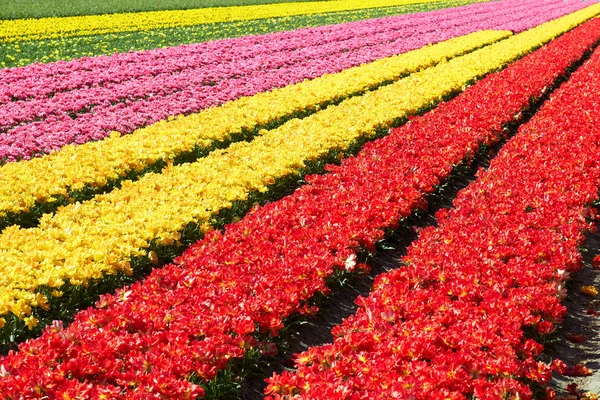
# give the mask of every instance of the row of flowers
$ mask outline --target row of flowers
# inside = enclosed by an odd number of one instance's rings
[[[247,62],[230,61],[229,68],[221,64],[211,69],[224,75],[210,84],[210,68],[204,66],[175,74],[170,74],[85,90],[78,90],[34,100],[10,103],[0,106],[0,114],[6,122],[0,125],[0,129],[7,129],[6,134],[0,136],[0,159],[12,161],[59,149],[69,143],[79,144],[105,137],[112,131],[126,133],[174,115],[191,113],[246,96],[314,78],[329,73],[335,73],[345,69],[478,30],[491,24],[493,28],[500,27],[518,19],[532,24],[541,19],[551,19],[553,12],[542,7],[530,9],[519,13],[517,9],[499,9],[480,15],[435,22],[422,30],[414,28],[393,30],[366,38],[358,38],[317,47],[317,54],[306,58],[311,49],[298,50],[296,59],[293,52],[280,51],[270,56],[259,56]],[[277,61],[276,65],[268,66],[269,59]],[[243,70],[246,64],[250,70]],[[12,126],[20,122],[26,124]]]
[[[140,52],[133,52],[109,56],[85,58],[62,63],[38,64],[20,68],[0,70],[0,101],[7,102],[16,99],[39,98],[63,91],[86,88],[93,86],[119,83],[136,78],[149,77],[165,73],[176,73],[192,67],[208,66],[234,61],[242,62],[255,57],[312,46],[331,43],[378,33],[414,28],[429,21],[436,22],[458,17],[463,17],[465,13],[479,13],[491,8],[480,5],[432,12],[405,15],[310,28],[264,35],[242,37]]]
[[[311,27],[339,24],[347,22],[422,12],[461,6],[486,0],[442,0],[434,2],[410,4],[390,7],[362,9],[332,13],[279,17],[248,21],[240,21],[177,27],[165,29],[156,29],[148,31],[128,32],[51,39],[22,42],[0,42],[0,68],[15,67],[29,65],[37,61],[42,63],[86,57],[178,46],[184,44],[198,43],[245,36],[263,35],[269,33],[294,30]]]
[[[476,181],[459,193],[451,210],[444,209],[437,214],[438,227],[425,228],[402,260],[403,267],[378,277],[371,295],[357,299],[358,311],[332,330],[334,342],[296,355],[296,371],[273,376],[267,389],[269,399],[341,399],[396,398],[429,399],[434,392],[438,398],[457,399],[473,396],[478,399],[533,398],[527,383],[548,384],[553,368],[564,373],[566,365],[557,359],[550,366],[537,360],[544,347],[531,337],[551,333],[567,311],[559,302],[566,296],[565,280],[582,265],[578,247],[584,243],[586,230],[596,228],[585,219],[597,215],[591,204],[597,199],[600,186],[600,130],[595,122],[600,118],[600,49],[596,52],[551,98],[503,149]],[[547,398],[554,398],[553,390],[547,389]],[[523,78],[532,70],[521,70]]]
[[[109,33],[116,32],[140,31],[181,26],[205,24],[232,21],[251,20],[287,16],[328,13],[333,12],[367,8],[374,8],[424,2],[421,0],[344,0],[335,2],[325,1],[319,1],[296,3],[284,3],[244,6],[216,7],[182,10],[173,10],[88,16],[11,20],[0,20],[0,37],[7,41],[22,41]]]
[[[303,45],[298,44],[288,50],[267,48],[265,52],[256,51],[245,58],[216,62],[211,65],[194,64],[198,55],[183,59],[175,72],[168,64],[164,70],[156,64],[148,66],[152,72],[135,76],[138,71],[147,69],[145,65],[122,66],[121,71],[131,70],[131,78],[115,83],[101,81],[92,86],[58,93],[46,84],[44,91],[51,91],[37,98],[8,102],[0,105],[0,132],[4,131],[16,137],[30,131],[34,125],[36,131],[46,131],[59,130],[79,141],[79,135],[92,136],[98,129],[107,132],[121,128],[127,134],[133,129],[128,126],[113,126],[101,123],[106,115],[118,108],[121,120],[135,119],[139,115],[145,101],[151,101],[153,107],[145,112],[141,122],[150,118],[150,123],[167,117],[169,112],[176,114],[195,112],[256,91],[264,91],[328,73],[333,73],[384,57],[405,52],[436,42],[480,30],[482,23],[498,17],[492,13],[436,21],[432,23],[373,32],[351,37],[342,36],[330,42]],[[81,127],[79,121],[90,113],[97,114],[96,123],[80,133]],[[257,80],[253,75],[259,75],[265,83],[261,86],[254,86],[245,91],[241,89],[250,82]],[[31,84],[18,82],[11,85],[10,91],[21,92],[21,87],[32,88]],[[174,98],[189,99],[191,105],[186,107],[183,102],[169,107],[169,100]],[[501,19],[515,19],[516,10],[502,10]],[[529,18],[540,13],[540,9],[534,9],[518,17]],[[77,133],[69,135],[76,125],[80,128]],[[41,120],[29,126],[22,124]],[[67,85],[69,77],[62,77]],[[140,127],[134,122],[133,128]],[[169,59],[180,60],[174,56]],[[19,125],[18,129],[9,129]]]
[[[196,62],[198,55],[187,57],[169,57],[176,66],[159,64],[122,66],[119,70],[124,73],[115,79],[119,82],[99,81],[92,86],[61,92],[56,91],[46,84],[43,90],[49,92],[35,98],[0,104],[0,132],[13,126],[53,116],[99,112],[117,102],[134,101],[152,96],[157,108],[163,107],[160,101],[154,100],[184,90],[201,86],[213,86],[202,98],[199,92],[189,100],[222,101],[226,98],[214,86],[222,87],[222,81],[235,79],[263,71],[294,67],[289,82],[278,81],[277,85],[299,82],[306,78],[307,69],[310,76],[335,72],[386,56],[398,54],[458,35],[462,35],[481,30],[492,20],[501,24],[517,18],[529,19],[546,10],[528,8],[526,12],[513,9],[503,9],[498,12],[483,13],[434,21],[428,24],[422,22],[415,26],[391,27],[354,36],[345,32],[327,43],[319,42],[312,44],[308,38],[301,39],[293,46],[287,49],[266,47],[266,51],[242,52],[246,56],[227,61],[220,60],[211,65]],[[8,90],[20,93],[22,89],[35,90],[30,83],[14,82]],[[359,54],[374,53],[371,59],[353,58],[355,52]],[[61,86],[69,85],[68,76],[62,76]],[[137,103],[128,103],[130,109]],[[336,60],[341,61],[328,68]],[[301,44],[305,40],[309,43]]]
[[[375,88],[386,83],[509,36],[511,32],[493,32],[485,31],[457,38],[400,55],[388,58],[272,91],[247,97],[183,117],[157,123],[124,136],[113,135],[101,141],[64,147],[59,151],[43,157],[15,163],[8,163],[0,167],[0,176],[3,184],[0,188],[0,218],[28,212],[37,205],[51,203],[58,198],[65,199],[74,191],[92,187],[101,188],[110,180],[146,169],[163,160],[169,160],[199,148],[207,150],[219,143],[235,140],[262,127],[272,125],[298,114],[317,111],[319,107]]]
[[[373,42],[364,42],[365,46],[405,38],[398,52],[387,55],[397,54],[405,48],[415,48],[405,36],[414,36],[422,32],[431,32],[433,25],[437,28],[464,27],[462,34],[485,29],[499,29],[519,32],[540,24],[568,11],[562,2],[541,2],[524,6],[519,3],[506,1],[499,3],[489,3],[438,11],[364,21],[250,37],[231,39],[143,52],[118,54],[108,57],[86,58],[65,63],[38,64],[25,67],[0,71],[0,102],[34,99],[61,103],[56,98],[58,93],[78,89],[120,88],[120,84],[135,79],[144,81],[153,78],[162,79],[168,74],[176,74],[203,66],[201,83],[220,80],[231,75],[231,63],[236,62],[239,69],[235,74],[242,75],[255,70],[255,63],[260,62],[263,67],[275,68],[293,63],[296,58],[292,57],[299,50],[308,51],[296,59],[316,58],[355,48],[330,48],[331,44],[366,36]],[[54,111],[34,102],[29,108],[40,108],[36,113],[50,114]],[[287,58],[293,58],[284,64],[280,58],[269,59],[265,56],[276,56],[285,51]],[[30,120],[31,116],[13,116],[5,110],[6,117],[18,120]],[[75,111],[87,105],[69,105],[68,110]],[[102,96],[94,96],[90,104],[101,102]],[[380,40],[370,38],[382,33]],[[114,95],[108,99],[113,101],[120,96]],[[6,127],[16,122],[3,122]],[[31,104],[26,102],[16,102],[20,105]],[[326,53],[313,53],[316,49]],[[517,29],[515,23],[522,25]],[[421,40],[417,46],[424,45]],[[505,14],[514,14],[511,18]]]
[[[171,245],[178,240],[184,228],[193,224],[205,230],[216,214],[232,207],[234,201],[245,201],[251,193],[268,191],[268,186],[280,180],[297,175],[306,165],[334,152],[344,152],[354,143],[375,136],[377,130],[386,129],[397,121],[435,104],[444,97],[459,91],[472,81],[509,63],[574,27],[600,12],[600,4],[577,12],[412,75],[361,96],[353,97],[303,119],[293,119],[276,129],[263,132],[251,142],[238,142],[223,150],[217,150],[197,162],[166,168],[160,174],[150,173],[135,182],[125,181],[121,188],[88,201],[59,208],[54,215],[45,214],[36,228],[25,229],[14,226],[7,227],[0,235],[0,250],[3,255],[0,279],[0,315],[6,315],[13,320],[28,318],[28,325],[35,325],[31,307],[49,308],[48,297],[37,290],[42,286],[58,290],[67,282],[77,287],[119,271],[131,272],[130,258],[144,256],[151,243]],[[52,296],[62,296],[61,292],[55,290]]]
[[[506,0],[502,2],[478,4],[457,8],[383,18],[283,32],[201,43],[142,52],[135,52],[102,57],[84,58],[64,63],[36,64],[20,68],[0,70],[0,102],[7,102],[15,99],[40,98],[49,97],[57,92],[113,83],[119,83],[138,77],[150,77],[164,73],[175,73],[192,67],[207,66],[230,61],[239,61],[260,55],[293,50],[303,47],[334,42],[379,32],[418,28],[423,24],[430,25],[449,20],[455,21],[466,16],[486,13],[499,14],[501,18],[497,20],[492,14],[486,25],[479,25],[476,29],[504,29],[519,32],[572,11],[574,6],[557,0],[549,2],[538,2],[525,6],[518,2]],[[506,20],[503,16],[508,10],[522,16],[517,19]],[[533,17],[527,12],[533,8],[541,8]]]
[[[496,141],[501,134],[503,126],[528,107],[531,100],[538,97],[600,38],[600,20],[594,19],[503,70],[484,79],[435,111],[414,119],[385,138],[368,144],[358,156],[343,161],[341,166],[329,166],[329,174],[307,178],[309,183],[282,200],[255,209],[240,222],[228,226],[225,232],[215,231],[193,246],[172,265],[156,270],[145,280],[101,298],[95,307],[79,313],[71,326],[65,328],[58,322],[48,328],[40,338],[21,344],[20,351],[0,359],[0,393],[7,398],[51,397],[122,398],[194,398],[203,394],[201,387],[188,382],[194,377],[209,381],[234,358],[241,358],[250,347],[272,352],[272,347],[255,339],[259,333],[277,337],[285,318],[295,313],[313,313],[318,311],[305,303],[317,292],[328,293],[324,282],[336,269],[357,270],[365,267],[356,262],[355,248],[362,247],[372,250],[386,228],[393,228],[415,208],[424,207],[424,196],[451,173],[453,166],[473,156],[479,145]],[[509,91],[513,96],[492,96],[488,94]]]

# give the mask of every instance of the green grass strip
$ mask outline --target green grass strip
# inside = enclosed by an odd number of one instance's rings
[[[482,0],[448,0],[435,2],[390,7],[365,9],[333,13],[274,18],[198,25],[138,32],[128,32],[41,40],[0,43],[0,68],[23,66],[37,62],[46,63],[61,60],[68,60],[84,57],[168,47],[183,44],[196,43],[220,39],[262,34],[280,31],[286,31],[301,28],[343,23],[353,21],[419,12],[424,12],[486,1]]]

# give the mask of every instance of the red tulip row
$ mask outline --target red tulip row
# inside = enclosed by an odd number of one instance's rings
[[[461,399],[471,396],[478,399],[533,398],[527,382],[548,383],[553,367],[536,360],[544,347],[530,337],[551,333],[567,311],[560,303],[566,294],[563,281],[582,265],[578,247],[583,243],[586,230],[595,228],[585,220],[597,212],[589,206],[597,199],[600,186],[600,90],[600,49],[592,56],[516,135],[492,162],[490,168],[456,197],[453,210],[443,210],[437,213],[438,227],[425,228],[402,261],[406,266],[378,277],[370,297],[358,299],[359,311],[332,330],[335,337],[333,344],[312,348],[296,357],[297,373],[285,372],[270,379],[270,399],[300,398],[305,399],[382,399],[393,398],[428,399],[434,398]],[[564,369],[563,362],[554,361],[555,369]],[[553,398],[553,392],[547,389],[548,397]]]
[[[329,166],[329,174],[307,178],[308,184],[282,200],[255,209],[240,222],[228,226],[225,233],[213,232],[192,247],[172,265],[156,270],[145,280],[101,298],[94,308],[81,312],[67,329],[57,322],[39,338],[20,345],[20,351],[0,359],[0,393],[7,398],[74,397],[97,398],[102,394],[113,399],[188,398],[204,394],[202,388],[189,382],[195,379],[210,380],[234,358],[241,358],[250,347],[268,353],[273,347],[256,339],[265,334],[276,336],[283,326],[285,318],[295,313],[312,313],[317,311],[306,303],[315,293],[328,291],[324,281],[338,269],[354,270],[364,268],[356,262],[356,248],[363,247],[372,250],[386,228],[393,228],[414,209],[425,205],[424,196],[451,174],[453,166],[473,156],[479,145],[496,141],[505,125],[524,109],[600,39],[600,20],[594,19],[573,30],[500,72],[492,75],[469,88],[461,95],[430,113],[415,119],[385,138],[367,145],[357,157],[344,160],[341,166]],[[510,91],[511,96],[489,96]]]

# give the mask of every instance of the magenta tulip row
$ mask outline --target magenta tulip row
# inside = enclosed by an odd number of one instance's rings
[[[404,37],[396,31],[400,38],[394,41],[388,41],[367,47],[357,47],[353,50],[327,56],[313,58],[308,61],[266,70],[260,70],[238,77],[219,80],[214,86],[198,85],[193,75],[198,72],[201,80],[205,79],[200,69],[191,72],[192,76],[186,74],[168,75],[172,85],[167,89],[158,89],[166,84],[158,79],[147,85],[141,83],[134,92],[135,81],[124,85],[123,90],[114,92],[110,89],[93,89],[106,95],[114,93],[107,98],[94,100],[98,104],[89,112],[73,115],[72,111],[47,115],[45,119],[17,126],[0,135],[0,160],[13,161],[57,150],[67,144],[79,144],[104,138],[112,131],[127,133],[173,115],[191,113],[241,97],[251,95],[341,70],[380,58],[408,51],[429,44],[489,27],[490,23],[499,25],[491,28],[500,28],[505,24],[524,19],[533,23],[540,18],[549,18],[565,12],[565,6],[554,5],[552,9],[534,8],[520,14],[509,8],[501,9],[493,19],[491,14],[486,14],[484,22],[472,23],[473,16],[464,21],[464,25],[444,27],[412,37]],[[79,91],[64,93],[74,101],[64,103],[67,109],[79,108],[91,101],[83,94],[79,98]],[[26,101],[23,108],[15,107],[22,115],[27,115],[29,108]],[[33,114],[47,114],[43,109],[31,107]],[[45,98],[42,103],[51,105],[54,100]],[[56,96],[54,103],[60,102],[61,96]],[[137,99],[128,99],[128,92]],[[122,101],[113,104],[118,97]],[[355,46],[360,46],[359,40]],[[330,44],[322,47],[334,46]]]
[[[597,215],[591,204],[597,199],[600,186],[600,127],[595,123],[600,117],[600,50],[596,50],[589,61],[569,79],[503,149],[476,181],[458,194],[453,209],[437,213],[438,227],[425,228],[402,260],[404,267],[378,277],[371,295],[357,299],[358,311],[332,330],[334,342],[296,355],[297,372],[274,375],[267,390],[273,399],[296,395],[303,399],[411,398],[417,400],[434,397],[448,399],[533,399],[533,393],[524,381],[547,385],[552,377],[552,370],[565,370],[560,359],[548,365],[537,360],[544,347],[525,333],[526,328],[542,335],[552,332],[567,312],[561,301],[566,295],[565,280],[582,265],[578,247],[584,243],[586,232],[596,228],[585,219]],[[523,74],[534,72],[542,66],[532,65]],[[554,392],[548,388],[546,398],[554,399]]]
[[[329,174],[306,177],[308,184],[281,200],[255,209],[239,222],[226,227],[225,233],[214,231],[185,252],[174,264],[156,270],[145,280],[102,297],[96,306],[78,314],[71,326],[65,328],[59,322],[48,328],[41,337],[21,344],[19,351],[0,358],[0,393],[10,396],[33,395],[41,390],[50,397],[72,396],[140,399],[159,394],[174,398],[191,398],[202,395],[202,389],[188,381],[193,376],[209,381],[234,358],[241,358],[250,347],[267,353],[273,351],[272,344],[257,341],[258,333],[276,336],[284,325],[285,318],[296,313],[313,313],[317,310],[306,303],[317,292],[327,293],[326,280],[337,269],[355,270],[365,267],[357,263],[355,249],[362,247],[372,250],[385,229],[396,227],[400,218],[425,205],[425,196],[451,174],[454,165],[472,157],[480,144],[496,142],[505,125],[524,109],[600,39],[600,20],[595,19],[573,30],[505,69],[482,80],[448,103],[442,103],[436,111],[414,119],[385,138],[366,145],[358,156],[344,160],[341,166],[328,166]],[[489,96],[507,90],[512,91],[512,96]]]
[[[483,21],[487,21],[496,15],[490,13],[449,20],[397,30],[388,30],[364,36],[350,38],[288,50],[282,50],[275,53],[259,54],[243,60],[235,60],[207,66],[194,66],[176,72],[170,71],[158,73],[150,76],[146,75],[116,83],[103,82],[96,86],[63,92],[54,92],[52,96],[39,96],[34,99],[15,101],[0,105],[0,133],[14,126],[53,115],[59,116],[71,113],[91,112],[108,107],[118,102],[135,101],[151,96],[162,97],[190,88],[213,86],[221,81],[229,79],[233,81],[245,76],[283,68],[308,66],[326,59],[331,62],[335,57],[344,57],[346,53],[360,52],[385,48],[389,50],[383,54],[393,54],[392,51],[410,49],[423,42],[414,38],[424,35],[435,38],[449,36],[441,32],[452,30],[457,33],[467,32],[464,26],[476,31]],[[527,17],[531,18],[535,15],[535,11],[529,11]],[[347,65],[342,64],[336,66],[334,72]],[[357,65],[358,59],[350,66]],[[209,88],[212,93],[217,91]],[[432,31],[438,34],[431,35]]]
[[[213,65],[233,61],[242,61],[248,58],[270,54],[361,37],[392,30],[410,30],[423,24],[428,25],[476,14],[491,12],[503,9],[496,3],[482,3],[463,7],[362,21],[255,36],[250,36],[154,50],[78,59],[66,62],[59,62],[47,64],[37,64],[0,71],[0,104],[15,99],[22,99],[48,96],[58,92],[111,83],[117,83],[146,76],[150,77],[165,73],[174,73],[188,68]],[[515,9],[518,14],[527,8],[544,5],[540,4],[523,6],[514,2],[502,2],[504,7]],[[559,1],[553,0],[552,5],[558,5]]]

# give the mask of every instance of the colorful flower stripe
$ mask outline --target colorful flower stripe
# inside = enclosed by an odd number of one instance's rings
[[[141,31],[42,40],[23,42],[0,42],[0,68],[16,67],[31,64],[37,61],[43,63],[85,57],[177,46],[182,44],[197,43],[250,35],[263,35],[268,33],[295,30],[302,28],[345,23],[365,19],[371,19],[462,6],[488,0],[443,0],[431,3],[422,3],[391,7],[357,10],[332,13],[273,18],[249,21],[240,21]]]
[[[337,268],[356,269],[354,250],[359,245],[371,248],[383,235],[382,229],[395,226],[400,217],[410,215],[411,209],[422,205],[424,196],[449,175],[454,165],[471,156],[481,143],[494,142],[505,124],[513,120],[514,115],[527,108],[531,99],[541,96],[545,89],[600,38],[600,20],[594,19],[504,70],[483,80],[452,101],[395,131],[389,136],[366,146],[357,157],[344,160],[341,167],[331,167],[328,175],[310,177],[310,183],[282,200],[256,209],[241,221],[227,227],[226,233],[214,232],[190,249],[174,264],[155,271],[144,281],[102,298],[97,308],[81,312],[70,327],[64,329],[57,323],[39,338],[21,345],[20,351],[0,360],[4,373],[0,381],[0,392],[6,396],[27,395],[37,390],[55,398],[66,392],[71,396],[95,397],[102,393],[113,398],[143,398],[151,393],[167,396],[200,396],[202,391],[185,380],[192,374],[209,380],[234,357],[242,357],[244,350],[259,345],[254,338],[255,326],[275,336],[282,326],[282,319],[296,312],[315,312],[301,305],[317,291],[327,292],[324,281]],[[505,92],[509,87],[514,95],[490,98],[488,93]]]
[[[268,47],[266,53],[256,52],[245,60],[222,61],[213,65],[197,65],[198,54],[181,59],[175,56],[168,58],[176,60],[177,68],[149,66],[151,71],[129,78],[118,76],[107,81],[99,81],[96,85],[65,92],[54,90],[51,85],[43,83],[45,94],[36,98],[0,104],[0,132],[16,125],[43,118],[52,121],[35,125],[35,132],[49,124],[48,131],[60,130],[70,135],[69,123],[73,124],[73,114],[93,113],[102,115],[104,108],[115,108],[113,104],[127,102],[128,108],[135,109],[141,99],[151,96],[155,108],[162,110],[166,106],[156,99],[165,98],[174,93],[188,91],[188,96],[203,108],[227,100],[230,96],[221,95],[223,86],[238,88],[233,82],[241,77],[264,71],[292,67],[291,74],[301,73],[285,81],[278,80],[277,87],[306,79],[306,70],[310,71],[309,77],[336,72],[384,56],[401,53],[437,41],[444,40],[456,35],[462,35],[487,28],[492,20],[495,28],[526,21],[534,26],[553,18],[553,10],[543,7],[521,6],[520,10],[503,7],[490,12],[463,16],[447,14],[443,20],[434,20],[426,24],[421,21],[416,25],[404,25],[399,28],[390,23],[384,30],[353,35],[347,31],[340,37],[330,37],[331,42],[302,47],[300,40],[286,50]],[[15,97],[14,93],[32,90],[31,82],[19,81],[11,85],[6,97]],[[180,111],[168,109],[176,114],[198,110],[189,106]],[[151,118],[155,120],[166,118],[165,111]],[[117,129],[102,123],[102,130],[108,131]],[[63,75],[60,86],[71,85]],[[197,86],[208,86],[205,92],[198,93]],[[135,65],[132,75],[138,72],[139,65]],[[372,54],[370,59],[364,60],[364,54]],[[565,12],[561,2],[560,14]],[[128,71],[122,65],[119,71]],[[78,76],[76,80],[78,85],[82,78]],[[545,19],[538,23],[539,18]]]
[[[91,108],[90,112],[74,116],[73,111],[50,115],[44,120],[16,127],[9,130],[6,135],[0,135],[0,159],[12,161],[33,156],[41,152],[46,153],[56,150],[69,143],[84,143],[88,141],[101,139],[114,130],[124,133],[128,133],[139,127],[153,123],[172,115],[193,112],[234,99],[318,76],[324,73],[331,73],[365,62],[420,47],[426,44],[466,33],[483,26],[481,24],[471,23],[467,26],[436,30],[431,33],[371,47],[360,47],[354,52],[313,59],[309,64],[291,65],[279,69],[265,70],[239,78],[220,81],[214,86],[204,86],[198,87],[193,84],[200,84],[206,79],[201,75],[196,77],[194,73],[169,78],[173,87],[166,91],[159,88],[164,86],[163,82],[154,82],[148,86],[142,84],[137,95],[142,98],[132,102],[128,98],[125,102],[111,103],[119,98],[111,87],[107,89],[97,89],[109,96],[97,100],[103,104]],[[532,15],[545,16],[550,14],[531,8],[525,21],[535,21]],[[83,95],[76,92],[66,95],[84,103],[88,102]],[[120,90],[124,95],[136,97],[128,84],[125,90]],[[510,23],[509,19],[516,17],[501,10],[506,23]],[[20,103],[11,106],[17,110],[34,110],[34,108],[22,108]],[[35,113],[46,115],[48,111],[42,108]],[[83,107],[82,103],[75,104],[69,103],[74,108]],[[60,101],[64,99],[59,95],[52,98]],[[487,21],[498,21],[498,18],[492,18]],[[356,40],[356,45],[360,46],[360,40]],[[46,99],[41,102],[53,102]]]
[[[534,6],[530,4],[525,7],[518,2],[493,3],[493,8],[488,4],[414,15],[410,18],[398,17],[341,25],[326,31],[322,29],[301,30],[289,33],[263,36],[249,40],[245,39],[227,40],[191,46],[182,46],[170,49],[81,60],[65,63],[46,65],[36,65],[26,68],[6,70],[0,80],[3,84],[1,101],[7,101],[32,97],[42,99],[55,96],[57,92],[73,89],[78,89],[110,83],[120,83],[134,78],[155,76],[161,74],[179,72],[188,68],[235,60],[239,62],[247,58],[297,49],[302,46],[335,42],[359,36],[382,32],[421,27],[425,22],[430,26],[438,24],[442,20],[450,21],[455,25],[478,21],[471,16],[476,14],[483,18],[484,13],[495,12],[496,16],[490,14],[487,24],[478,24],[470,29],[501,29],[504,25],[518,31],[530,28],[555,17],[556,10],[562,14],[575,11],[571,8],[565,8],[565,2],[551,4],[540,2]],[[537,19],[518,29],[513,25],[517,20],[530,20],[533,11]],[[507,19],[505,15],[510,11],[521,14],[519,19]],[[414,28],[404,33],[415,35]],[[216,80],[217,77],[206,76],[206,80]],[[570,4],[579,6],[581,2]],[[465,20],[465,16],[472,17]]]
[[[252,142],[235,143],[227,149],[216,151],[198,162],[165,169],[162,174],[148,174],[135,183],[125,182],[122,188],[88,202],[63,207],[52,216],[42,217],[39,228],[23,229],[14,226],[6,228],[0,236],[0,250],[4,256],[0,284],[4,289],[0,295],[0,315],[12,313],[11,318],[24,318],[32,312],[31,306],[47,307],[47,297],[35,291],[42,285],[51,288],[60,288],[68,279],[72,285],[79,285],[117,271],[130,271],[129,259],[133,256],[144,256],[150,243],[171,244],[177,241],[183,228],[192,223],[206,229],[209,219],[218,212],[232,206],[232,201],[245,200],[250,192],[266,192],[268,185],[279,179],[297,174],[305,164],[335,150],[344,151],[352,142],[373,136],[376,129],[384,129],[397,120],[434,104],[442,97],[456,92],[473,80],[503,66],[600,12],[598,4],[471,53],[410,76],[395,83],[358,97],[354,97],[302,120],[292,120],[273,131],[267,131]]]
[[[36,205],[69,196],[69,190],[79,190],[85,187],[103,187],[109,180],[125,176],[131,172],[148,168],[160,160],[168,160],[198,147],[209,149],[217,142],[225,142],[245,131],[250,131],[303,110],[317,110],[318,106],[375,88],[382,84],[436,64],[441,61],[460,55],[509,36],[511,32],[496,32],[484,31],[454,39],[397,56],[388,58],[302,83],[228,103],[223,106],[206,110],[198,114],[159,123],[122,137],[114,135],[104,140],[77,146],[67,146],[55,153],[25,162],[8,163],[0,167],[0,217],[29,211]]]
[[[546,385],[551,377],[551,367],[535,360],[544,346],[526,337],[522,327],[534,327],[539,334],[548,334],[562,319],[567,309],[559,303],[565,295],[564,281],[570,273],[581,267],[581,257],[577,247],[583,243],[585,230],[593,228],[584,219],[591,214],[590,204],[597,199],[600,182],[600,130],[595,122],[600,118],[600,49],[552,98],[501,152],[475,182],[457,196],[452,210],[438,212],[438,228],[425,228],[402,261],[407,266],[378,277],[370,297],[357,300],[360,308],[356,314],[334,329],[334,344],[311,349],[297,356],[297,373],[272,377],[269,391],[283,395],[270,397],[275,399],[292,398],[294,394],[304,399],[389,398],[392,393],[399,398],[430,399],[432,392],[444,399],[463,399],[470,396],[480,399],[520,398],[531,399],[533,394],[521,381],[526,379]]]
[[[584,0],[578,3],[571,3],[563,2],[562,7],[557,7],[549,8],[541,14],[537,14],[531,18],[524,16],[505,25],[501,25],[505,27],[505,28],[514,32],[521,32],[543,23],[552,19],[558,18],[569,13],[571,13],[589,6],[592,2],[588,0]]]
[[[485,13],[496,10],[488,4],[401,16],[306,29],[300,29],[290,32],[281,32],[265,35],[222,40],[163,49],[101,57],[87,58],[60,63],[31,65],[26,67],[0,70],[0,101],[7,102],[13,99],[22,99],[44,97],[59,92],[110,83],[120,83],[134,78],[149,77],[163,73],[174,73],[192,67],[207,66],[232,61],[242,61],[260,55],[271,54],[311,46],[330,43],[381,32],[414,28],[425,23],[458,18],[471,14]]]
[[[130,109],[138,104],[128,102],[143,99],[151,95],[153,99],[186,90],[197,92],[198,86],[206,86],[209,91],[203,100],[215,102],[225,100],[214,85],[231,87],[234,81],[242,77],[265,71],[291,67],[294,74],[300,66],[300,75],[290,79],[290,83],[304,80],[303,72],[310,67],[310,75],[336,72],[357,64],[362,58],[348,57],[355,52],[362,53],[373,49],[378,57],[382,51],[396,54],[430,42],[423,43],[423,39],[415,41],[415,37],[447,40],[451,35],[464,34],[480,30],[481,22],[497,17],[497,12],[449,18],[434,21],[429,24],[407,25],[397,27],[390,23],[386,28],[353,35],[350,29],[339,36],[329,37],[330,41],[304,44],[299,40],[284,50],[269,46],[262,52],[254,50],[247,59],[223,60],[211,65],[198,65],[198,54],[180,58],[176,56],[169,57],[177,67],[149,65],[151,72],[145,72],[146,66],[134,65],[130,73],[125,65],[118,69],[124,72],[113,78],[80,89],[61,92],[44,83],[46,94],[34,98],[0,104],[0,132],[17,125],[53,116],[63,116],[70,120],[73,113],[101,112],[115,103],[127,101]],[[19,93],[31,90],[31,82],[20,81],[12,84],[10,90]],[[516,10],[503,9],[500,16],[508,24],[514,19]],[[528,14],[520,17],[530,18],[537,15],[541,10],[528,8]],[[330,69],[323,69],[323,62],[330,66],[334,60],[341,60]],[[60,86],[70,85],[63,75]],[[68,127],[63,125],[59,129],[68,131]],[[81,78],[77,75],[76,81],[81,83]],[[144,73],[140,76],[134,76],[140,72]],[[288,82],[278,82],[279,86]]]
[[[184,10],[173,10],[149,12],[55,18],[28,19],[14,20],[0,20],[0,36],[6,41],[22,41],[63,37],[89,35],[116,32],[140,31],[180,26],[204,24],[231,21],[242,21],[284,16],[288,16],[325,13],[368,8],[374,8],[407,4],[428,2],[421,0],[339,0],[337,1],[326,1],[304,2],[226,7],[220,7]]]

